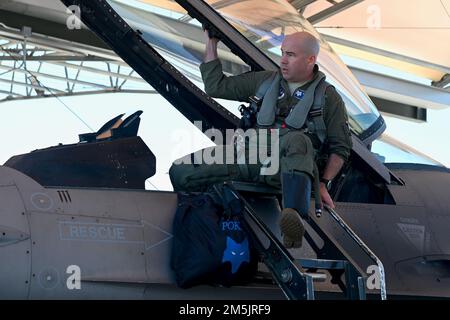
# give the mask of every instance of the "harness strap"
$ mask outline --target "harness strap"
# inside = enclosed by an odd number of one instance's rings
[[[256,112],[259,111],[259,107],[261,106],[263,99],[268,90],[277,76],[277,72],[273,72],[270,77],[269,77],[263,81],[257,90],[256,94],[253,96],[249,97],[249,100],[251,104],[251,106]]]
[[[314,101],[311,109],[308,115],[308,119],[307,123],[308,131],[316,135],[322,144],[325,142],[327,135],[327,131],[325,123],[323,116],[323,108],[325,104],[325,93],[327,88],[331,86],[329,83],[324,80],[322,80],[316,88],[314,96]]]

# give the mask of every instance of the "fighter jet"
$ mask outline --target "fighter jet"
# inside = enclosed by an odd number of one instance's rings
[[[222,130],[237,128],[239,117],[203,92],[191,70],[201,62],[201,49],[193,39],[202,33],[201,25],[206,25],[220,36],[224,45],[219,51],[228,75],[248,70],[277,70],[277,50],[284,35],[305,29],[321,39],[320,67],[343,97],[348,111],[353,143],[351,159],[333,183],[331,193],[336,203],[336,210],[326,208],[320,216],[311,209],[305,245],[299,250],[288,251],[280,245],[277,221],[280,210],[277,191],[264,186],[230,182],[234,195],[246,203],[246,219],[256,234],[255,238],[262,257],[260,272],[251,285],[228,288],[201,286],[185,290],[176,287],[169,261],[172,241],[172,223],[177,204],[177,194],[173,192],[144,190],[144,181],[155,173],[156,158],[138,135],[140,111],[123,120],[121,115],[109,121],[95,133],[81,134],[78,143],[48,148],[13,157],[0,168],[0,254],[3,262],[0,268],[0,298],[58,299],[119,298],[134,299],[227,299],[231,298],[264,299],[288,298],[293,299],[347,298],[450,297],[450,249],[449,244],[450,213],[446,188],[450,183],[450,170],[437,164],[384,163],[382,156],[371,151],[371,147],[379,139],[395,148],[382,134],[385,128],[384,120],[356,80],[327,43],[297,11],[284,1],[216,1],[212,0],[140,1],[157,9],[146,13],[113,0],[61,0],[69,8],[79,8],[82,22],[169,102],[191,121],[202,121],[204,130],[211,128]],[[175,20],[157,10],[170,10],[179,18]]]

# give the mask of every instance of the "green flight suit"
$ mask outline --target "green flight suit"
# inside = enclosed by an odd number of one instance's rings
[[[313,169],[317,151],[320,150],[320,155],[324,156],[335,153],[345,161],[350,157],[351,141],[346,109],[341,97],[333,87],[328,87],[325,93],[325,104],[323,110],[323,117],[327,130],[327,137],[323,147],[317,136],[309,133],[305,134],[302,130],[297,130],[280,127],[284,119],[288,114],[291,108],[297,103],[297,99],[290,94],[287,82],[283,78],[280,83],[280,92],[277,102],[276,120],[272,128],[280,128],[279,135],[280,170],[274,175],[260,175],[261,163],[244,165],[234,164],[215,164],[211,165],[201,164],[197,165],[191,164],[172,165],[169,174],[175,191],[204,191],[209,185],[229,180],[266,183],[277,188],[281,188],[280,173],[288,173],[301,172],[313,176]],[[245,102],[249,102],[249,97],[254,96],[262,82],[273,75],[273,71],[250,72],[235,76],[228,77],[223,74],[221,62],[217,59],[200,65],[206,93],[214,97]],[[305,90],[314,79],[299,88]],[[224,146],[211,147],[220,150]],[[255,147],[250,144],[245,146],[249,148]],[[315,72],[319,69],[316,65]]]

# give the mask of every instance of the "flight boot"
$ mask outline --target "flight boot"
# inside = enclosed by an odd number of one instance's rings
[[[281,213],[280,226],[281,232],[283,236],[283,242],[286,248],[297,248],[301,247],[305,229],[302,218],[308,218],[308,214],[311,195],[311,179],[308,174],[300,173],[282,173],[283,204],[284,208]]]

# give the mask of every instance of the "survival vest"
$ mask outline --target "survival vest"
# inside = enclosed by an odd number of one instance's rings
[[[288,115],[285,119],[286,126],[296,129],[302,129],[316,135],[321,143],[323,144],[326,139],[326,126],[323,117],[323,108],[325,104],[325,90],[332,85],[325,81],[325,75],[319,71],[317,75],[296,105],[292,107]],[[258,110],[259,104],[261,104],[257,116],[257,125],[263,127],[269,127],[274,126],[281,76],[278,72],[274,72],[271,76],[262,82],[257,91],[255,96],[250,98],[251,106],[254,110]]]

